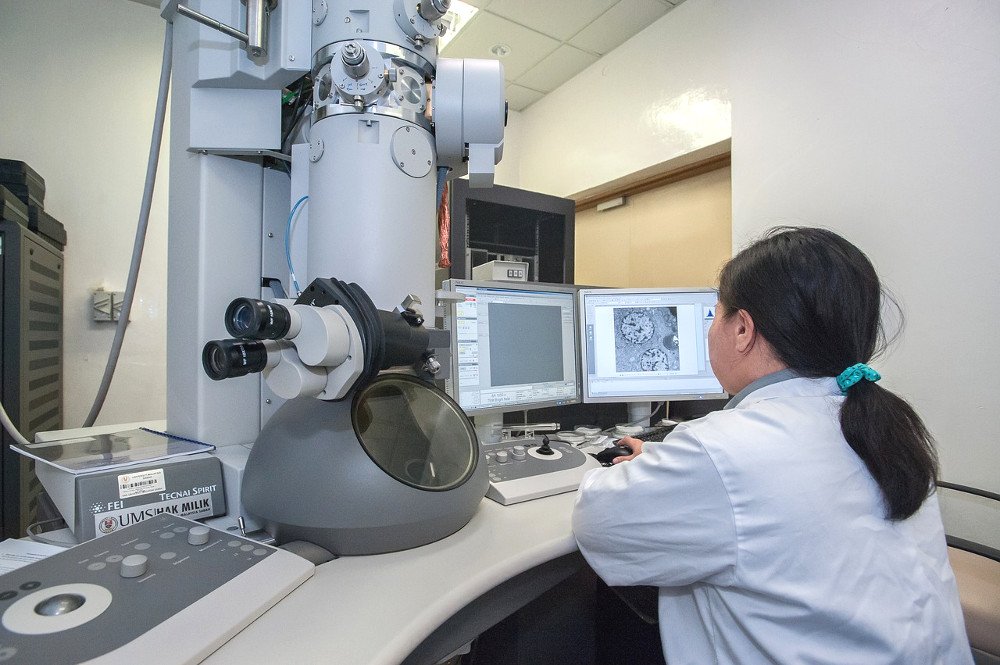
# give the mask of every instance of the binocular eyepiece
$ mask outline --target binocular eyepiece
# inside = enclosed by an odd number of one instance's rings
[[[292,376],[330,376],[333,370],[350,360],[349,371],[340,372],[333,393],[343,396],[353,385],[371,382],[382,368],[422,364],[425,371],[432,372],[428,356],[430,348],[440,348],[441,344],[431,344],[430,335],[418,313],[409,309],[393,312],[378,310],[360,286],[331,279],[316,279],[310,286],[308,304],[298,301],[292,306],[251,298],[236,298],[227,307],[224,318],[225,327],[234,338],[210,341],[203,347],[202,362],[206,374],[215,381],[266,371],[287,362]],[[332,305],[336,311],[323,311]],[[286,349],[293,352],[285,357]]]
[[[228,339],[222,340],[208,341],[203,350],[202,361],[206,374],[212,379],[217,381],[263,371],[267,364],[268,350],[264,342],[257,340]]]
[[[206,373],[212,380],[221,380],[263,371],[267,365],[269,349],[263,340],[276,340],[284,338],[289,332],[292,324],[292,315],[289,309],[279,304],[251,298],[237,298],[230,303],[225,313],[224,321],[227,331],[236,339],[215,340],[207,343],[202,352],[202,363]]]
[[[235,338],[257,340],[276,340],[285,337],[291,328],[292,316],[288,308],[276,303],[250,298],[237,298],[230,303],[225,314],[225,325],[229,333]]]

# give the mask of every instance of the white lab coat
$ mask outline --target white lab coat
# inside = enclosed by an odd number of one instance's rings
[[[677,427],[663,443],[647,443],[638,458],[607,469],[592,470],[582,481],[572,522],[580,549],[594,569],[610,586],[651,585],[659,587],[659,615],[662,642],[668,665],[755,664],[759,663],[853,665],[967,665],[972,663],[953,572],[950,568],[936,495],[930,497],[913,517],[901,522],[886,521],[879,488],[841,434],[838,417],[842,398],[834,379],[793,378],[755,390],[735,407]]]

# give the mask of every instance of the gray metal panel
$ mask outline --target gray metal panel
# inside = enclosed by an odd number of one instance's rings
[[[199,121],[191,116],[191,91],[200,82],[199,58],[190,56],[199,39],[199,25],[191,21],[178,21],[174,28],[174,64],[171,93],[170,199],[169,203],[168,254],[167,417],[167,428],[171,433],[221,445],[251,442],[260,430],[259,381],[256,377],[213,383],[203,372],[200,353],[207,340],[228,338],[222,317],[231,299],[260,292],[259,259],[261,242],[262,166],[245,158],[194,154],[188,151],[192,123]]]
[[[277,149],[280,111],[280,87],[298,77],[302,68],[308,68],[308,57],[296,49],[309,42],[311,4],[279,2],[271,37],[284,39],[261,67],[249,61],[233,40],[185,18],[175,22],[171,96],[170,183],[168,256],[167,431],[222,446],[252,442],[260,430],[260,377],[248,377],[213,383],[202,370],[201,351],[207,340],[229,338],[223,323],[224,310],[233,298],[258,294],[261,282],[260,268],[264,170],[258,158],[191,153],[224,130],[226,145],[252,149]],[[240,3],[221,0],[204,0],[197,9],[219,20],[239,23]],[[288,67],[279,68],[279,53]]]
[[[21,305],[22,334],[27,346],[22,369],[22,393],[27,406],[27,420],[22,427],[30,437],[36,432],[62,428],[62,357],[63,351],[62,330],[63,264],[62,255],[37,238],[27,237],[26,242],[28,253],[23,259],[22,272],[26,287]]]
[[[280,150],[280,90],[257,90],[210,88],[191,89],[191,114],[199,120],[190,124],[189,149],[224,149],[247,150],[272,148]]]
[[[0,600],[0,642],[4,647],[4,660],[19,663],[198,663],[314,573],[314,566],[300,557],[234,534],[208,529],[204,544],[193,538],[199,524],[170,514],[152,515],[110,536],[83,544],[30,564],[4,576],[12,591]],[[73,612],[50,617],[31,611],[33,606],[63,594],[78,594],[84,602]],[[104,601],[105,610],[90,610],[89,620],[78,616]],[[120,572],[130,568],[130,578]]]
[[[31,439],[35,432],[62,428],[63,346],[62,334],[63,254],[31,232],[12,222],[0,222],[0,280],[2,361],[0,371],[0,397],[13,422],[27,438]],[[41,486],[34,474],[33,464],[9,449],[10,439],[4,432],[0,454],[0,494],[3,506],[0,522],[3,537],[19,537],[33,519]]]
[[[285,254],[285,236],[287,232],[287,221],[291,207],[290,196],[291,183],[289,173],[276,169],[263,169],[263,195],[261,273],[262,278],[275,278],[280,279],[289,298],[296,297],[290,277]],[[261,417],[260,422],[261,428],[284,401],[274,393],[261,375],[260,382],[261,397],[260,401]],[[268,301],[275,296],[270,288],[261,286],[260,297]],[[300,206],[298,213],[303,213],[304,206]]]

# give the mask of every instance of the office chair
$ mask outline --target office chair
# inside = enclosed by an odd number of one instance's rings
[[[938,491],[949,550],[949,559],[956,577],[967,631],[976,665],[1000,665],[1000,495],[988,491],[947,482],[938,481]]]

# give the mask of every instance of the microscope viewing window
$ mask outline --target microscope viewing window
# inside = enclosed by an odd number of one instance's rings
[[[469,478],[478,463],[479,447],[475,434],[457,404],[443,392],[424,382],[404,374],[387,373],[380,376],[356,395],[352,408],[352,422],[358,438],[369,457],[384,471],[395,479],[418,489],[437,491],[449,490],[459,486]]]

